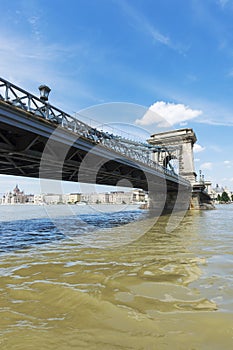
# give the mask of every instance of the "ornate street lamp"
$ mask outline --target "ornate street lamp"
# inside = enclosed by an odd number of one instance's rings
[[[38,88],[40,92],[40,98],[43,102],[47,102],[48,101],[48,97],[51,90],[48,86],[44,85],[40,85],[42,86],[38,86],[40,87]]]

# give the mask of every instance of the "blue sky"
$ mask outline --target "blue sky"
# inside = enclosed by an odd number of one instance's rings
[[[89,107],[113,102],[135,104],[159,112],[170,124],[173,129],[188,127],[194,128],[198,139],[195,156],[196,170],[202,169],[206,179],[233,189],[233,158],[232,149],[233,113],[233,0],[165,0],[161,1],[147,0],[18,0],[5,1],[0,0],[1,9],[0,36],[0,75],[34,94],[38,95],[37,87],[43,82],[51,87],[50,102],[71,114],[81,111],[83,115],[89,115]],[[133,113],[127,114],[127,121],[124,113],[117,114],[103,113],[101,121],[109,123],[126,123],[146,129],[151,133],[156,132],[156,126],[152,119],[146,120]],[[10,189],[16,182],[28,192],[38,190],[38,181],[0,176],[0,193]],[[66,191],[75,190],[77,185],[64,184]],[[96,117],[92,109],[91,117]],[[101,119],[97,112],[96,119]]]

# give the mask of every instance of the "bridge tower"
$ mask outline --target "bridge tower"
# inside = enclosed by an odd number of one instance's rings
[[[191,182],[192,186],[196,181],[197,175],[194,166],[193,147],[197,139],[195,134],[193,130],[189,128],[185,128],[187,129],[182,129],[153,134],[148,141],[151,145],[157,146],[158,151],[153,154],[154,161],[165,167],[168,167],[170,162],[176,161],[179,168],[175,170],[182,176]]]
[[[151,136],[148,142],[153,145],[157,148],[153,155],[154,161],[165,167],[169,167],[170,162],[176,160],[179,169],[175,169],[177,173],[187,179],[191,183],[192,187],[192,192],[190,200],[190,209],[213,209],[214,207],[211,198],[205,190],[206,187],[204,182],[196,182],[197,175],[194,166],[193,147],[197,139],[193,129],[189,128],[181,129],[164,132],[151,135]],[[169,195],[168,201],[170,201],[172,205],[172,194]]]

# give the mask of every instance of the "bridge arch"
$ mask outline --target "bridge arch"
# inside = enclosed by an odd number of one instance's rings
[[[179,174],[179,161],[176,155],[174,155],[170,153],[168,155],[164,157],[163,162],[163,167],[168,169],[176,173],[177,174]]]
[[[177,169],[179,174],[188,180],[193,184],[196,182],[196,174],[194,166],[193,147],[197,139],[195,134],[193,130],[189,128],[185,129],[179,129],[151,135],[150,139],[148,141],[151,145],[157,146],[158,151],[153,154],[154,161],[167,168],[170,164],[171,166],[171,161],[177,159]]]

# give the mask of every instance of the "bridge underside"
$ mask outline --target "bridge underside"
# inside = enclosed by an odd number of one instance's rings
[[[148,179],[151,179],[152,175],[148,173],[134,162],[118,155],[112,154],[112,160],[108,153],[104,155],[103,149],[101,146],[88,143],[81,139],[76,140],[79,145],[70,145],[67,150],[67,146],[56,140],[49,141],[50,145],[47,144],[49,138],[15,127],[0,122],[0,174],[30,177],[37,178],[42,177],[50,179],[101,184],[115,186],[120,180],[125,179],[129,181],[133,187],[140,188],[148,191]],[[93,177],[93,168],[94,164],[88,164],[89,162],[94,160],[95,166],[98,170],[95,177]],[[167,182],[170,190],[177,188],[177,184]],[[153,176],[155,184],[160,183],[161,179]],[[42,166],[42,155],[45,150],[44,158]],[[122,182],[123,187],[125,182]],[[64,151],[66,154],[64,158]]]
[[[28,112],[17,111],[17,113],[6,106],[0,107],[0,173],[2,174],[37,178],[41,178],[108,185],[114,186],[118,184],[129,187],[129,182],[133,188],[140,188],[146,191],[157,190],[166,188],[166,192],[177,192],[178,188],[183,187],[180,183],[156,170],[146,166],[114,151],[107,149],[101,145],[90,141],[78,136],[72,132],[63,128],[54,126],[52,123],[38,117],[32,116]]]

